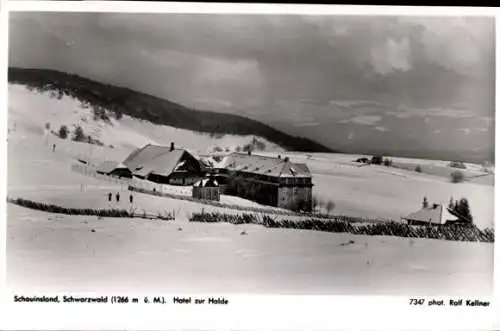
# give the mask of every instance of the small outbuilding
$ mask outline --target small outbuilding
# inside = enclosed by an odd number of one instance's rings
[[[440,204],[433,204],[433,205],[410,214],[402,218],[403,223],[410,225],[435,225],[433,226],[456,224],[458,223],[458,218],[451,213],[447,208],[445,208]]]
[[[220,201],[220,196],[219,185],[216,179],[212,178],[213,177],[209,177],[201,180],[197,182],[193,185],[192,196],[197,199],[204,200]]]

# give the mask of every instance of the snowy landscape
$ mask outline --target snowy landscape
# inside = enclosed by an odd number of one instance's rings
[[[206,224],[189,222],[190,215],[202,211],[232,213],[239,211],[185,200],[134,193],[134,207],[152,214],[170,211],[175,213],[175,221],[61,215],[32,210],[9,203],[7,213],[8,259],[8,281],[11,287],[26,290],[89,291],[134,289],[148,291],[310,294],[489,294],[493,285],[493,244],[382,236],[365,236],[290,229],[268,229],[259,225]],[[91,109],[82,107],[78,100],[65,96],[59,99],[48,93],[40,93],[21,85],[9,84],[8,196],[71,208],[129,208],[127,185],[75,172],[74,167],[81,160],[98,163],[107,160],[122,160],[135,149],[147,143],[167,145],[174,140],[197,155],[208,155],[217,147],[231,150],[248,143],[255,137],[225,135],[219,138],[191,131],[156,125],[124,115],[120,120],[113,119],[108,123],[94,120]],[[483,165],[466,164],[465,182],[451,183],[449,162],[392,157],[394,165],[420,165],[423,172],[379,165],[361,165],[354,161],[363,155],[287,152],[261,137],[256,138],[266,143],[266,149],[257,153],[265,155],[283,154],[298,162],[306,162],[313,174],[314,193],[319,199],[335,201],[333,214],[400,222],[400,218],[419,209],[423,196],[435,203],[447,204],[451,198],[468,198],[476,227],[493,229],[493,174],[485,172]],[[53,131],[66,124],[72,133],[77,124],[101,142],[102,146],[60,138],[45,127],[48,122]],[[221,203],[265,210],[274,209],[241,198],[221,194]],[[107,201],[107,192],[120,193],[124,198],[120,203]]]
[[[495,145],[495,19],[486,17],[429,17],[389,16],[162,14],[103,12],[18,12],[9,13],[7,176],[7,286],[14,293],[160,293],[262,294],[488,296],[493,292]]]

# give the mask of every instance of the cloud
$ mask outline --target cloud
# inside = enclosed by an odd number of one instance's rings
[[[175,75],[199,75],[188,61],[171,55],[176,52],[192,59],[206,58],[208,62],[233,63],[237,67],[244,63],[252,68],[249,76],[261,74],[255,83],[261,85],[256,95],[264,104],[272,99],[293,97],[315,99],[365,99],[384,102],[387,98],[420,103],[444,103],[462,95],[461,90],[468,86],[466,75],[477,77],[487,73],[489,53],[493,47],[493,21],[486,19],[438,18],[440,19],[366,16],[226,15],[99,13],[13,13],[11,21],[11,60],[13,65],[34,64],[62,68],[72,71],[96,74],[97,61],[105,61],[107,68],[105,76],[111,81],[124,79],[131,67],[139,66],[144,73],[140,76],[133,74],[126,81],[137,81],[134,85],[141,87],[146,92],[163,93],[154,87],[171,77],[167,68],[178,67]],[[152,76],[156,81],[148,83],[149,73],[159,69],[163,70],[162,80],[159,74]],[[473,98],[485,82],[468,92]],[[31,41],[39,40],[36,52],[31,51]],[[67,41],[74,42],[70,49],[65,45]],[[52,39],[51,43],[43,43],[43,39]],[[465,35],[473,41],[463,40]],[[233,75],[242,78],[246,75]]]
[[[294,123],[294,126],[297,127],[313,127],[318,126],[322,123],[316,122],[305,122],[301,123]]]
[[[468,110],[457,109],[449,108],[410,108],[402,106],[403,107],[399,107],[397,111],[393,110],[386,112],[387,115],[395,116],[401,118],[408,118],[413,116],[426,117],[431,116],[435,116],[455,118],[473,118],[478,116],[472,112]]]
[[[377,72],[381,74],[387,74],[397,70],[408,71],[411,67],[410,45],[408,40],[406,37],[405,39],[398,41],[391,39],[386,40],[380,47],[373,47],[371,51],[371,63]]]
[[[280,129],[324,141],[333,141],[330,124],[339,126],[341,138],[355,130],[357,139],[364,134],[358,126],[379,124],[394,145],[405,146],[403,128],[412,130],[414,137],[432,125],[446,132],[468,126],[461,122],[474,118],[493,119],[495,112],[495,52],[495,19],[460,17],[332,16],[171,14],[14,12],[9,15],[9,66],[49,68],[77,74],[106,83],[127,87],[189,106],[240,114],[273,125],[279,124]],[[366,138],[365,144],[376,146],[380,142]],[[428,126],[419,117],[427,117],[431,120]],[[441,118],[455,120],[444,123]],[[435,144],[429,137],[428,145]]]
[[[462,132],[466,134],[470,134],[471,133],[471,129],[469,128],[461,128],[456,130]]]
[[[203,98],[199,98],[201,99],[194,99],[193,102],[195,104],[203,109],[209,108],[213,108],[217,109],[222,108],[229,108],[233,106],[234,105],[230,102],[225,100],[215,99]]]
[[[366,125],[372,125],[380,121],[381,119],[381,117],[379,116],[367,115],[365,116],[357,116],[350,118],[350,121],[357,124]]]

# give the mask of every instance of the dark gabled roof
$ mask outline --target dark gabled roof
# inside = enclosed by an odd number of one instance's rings
[[[115,161],[105,161],[97,166],[96,169],[97,172],[106,173],[106,174],[110,173],[117,168],[119,168],[121,164],[119,162]]]
[[[286,158],[269,157],[258,155],[239,153],[231,153],[224,161],[221,166],[229,170],[235,171],[239,171],[269,176],[272,177],[300,177],[307,178],[311,177],[311,172],[305,163],[292,163]]]
[[[441,204],[436,206],[434,208],[434,206],[426,208],[422,208],[422,209],[416,212],[412,213],[405,217],[403,218],[405,219],[413,221],[427,222],[435,224],[441,224],[441,218],[442,208]]]
[[[444,208],[439,203],[438,205],[434,205],[426,208],[422,208],[422,209],[416,212],[412,213],[402,219],[424,222],[429,222],[433,224],[443,224],[448,221],[455,221],[456,217],[450,213],[448,209]]]
[[[179,165],[184,154],[187,153],[193,156],[183,149],[176,149],[172,150],[166,146],[147,145],[142,148],[137,149],[129,155],[123,163],[126,167],[130,169],[134,175],[144,176],[144,177],[150,174],[154,174],[164,176],[170,175]]]

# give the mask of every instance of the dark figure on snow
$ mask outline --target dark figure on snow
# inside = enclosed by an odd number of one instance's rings
[[[108,193],[108,201],[111,202],[112,200],[112,193]]]
[[[119,202],[120,200],[120,196],[119,191],[116,195],[116,201]]]
[[[129,200],[132,205],[133,202],[133,197],[132,193],[129,197]]]
[[[53,146],[53,151],[55,151],[56,145],[54,143],[53,145],[52,148]]]

